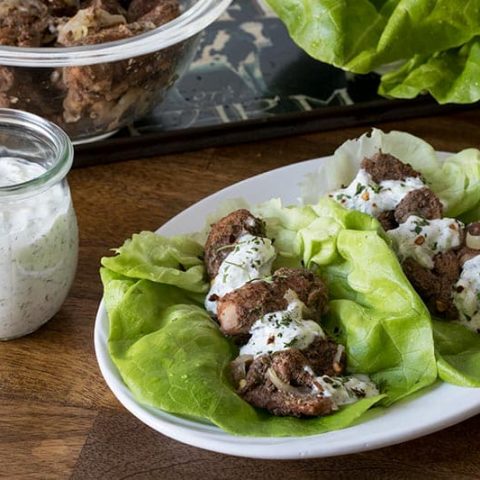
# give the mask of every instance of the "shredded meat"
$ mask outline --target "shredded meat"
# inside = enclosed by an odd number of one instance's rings
[[[237,391],[246,401],[256,407],[266,409],[275,415],[282,416],[288,415],[297,417],[326,415],[332,412],[335,407],[330,397],[321,396],[322,387],[315,382],[315,378],[308,370],[308,361],[301,351],[294,349],[289,349],[270,355],[264,355],[256,358],[249,367],[245,379],[241,380]],[[277,384],[272,382],[272,374],[278,378]]]
[[[412,215],[416,215],[430,220],[443,218],[443,207],[438,197],[433,191],[426,187],[424,188],[414,190],[408,193],[396,207],[394,216],[397,223],[403,223]]]
[[[361,168],[365,169],[376,183],[379,183],[383,180],[404,180],[408,177],[420,177],[420,173],[415,170],[408,164],[402,162],[392,155],[380,152],[369,158],[364,158],[361,163]]]
[[[434,258],[434,268],[430,270],[422,266],[410,257],[403,262],[403,268],[406,275],[416,290],[428,306],[431,312],[441,317],[452,319],[458,318],[458,312],[453,302],[452,294],[452,290],[460,275],[460,262],[455,251],[451,250],[437,254]]]
[[[176,17],[180,14],[177,0],[164,0],[160,2],[157,0],[133,0],[130,4],[128,10],[127,17],[130,22],[152,22],[155,26],[159,26],[165,22],[165,19],[171,19]]]
[[[126,117],[137,116],[148,108],[149,103],[157,94],[159,84],[163,83],[168,84],[168,78],[173,78],[175,65],[171,60],[174,50],[156,52],[151,54],[122,61],[85,66],[64,68],[59,73],[57,87],[65,91],[63,118],[68,123],[75,123],[83,119],[113,128]],[[71,20],[61,27],[58,37],[58,42],[65,46],[90,45],[129,38],[152,29],[157,25],[151,22],[140,22],[127,24],[125,17],[114,10],[115,5],[110,2],[109,12],[94,5],[106,4],[106,0],[99,1],[95,0],[91,6],[80,11]],[[165,23],[175,17],[163,17]]]
[[[2,0],[0,3],[0,45],[27,47],[40,47],[45,43],[48,36],[48,29],[49,21],[48,8],[39,0]]]
[[[27,81],[24,73],[27,69],[18,72],[12,68],[0,73],[0,106],[11,108],[20,108],[38,113],[61,125],[72,137],[89,135],[103,131],[110,131],[132,118],[137,118],[148,111],[163,95],[176,78],[176,68],[185,48],[189,48],[186,42],[151,54],[122,61],[78,67],[66,67],[47,71],[48,84]],[[97,44],[125,39],[144,33],[172,20],[180,14],[178,0],[1,0],[0,4],[0,45],[31,47],[66,47]],[[131,7],[132,12],[138,12],[134,21],[127,11]],[[14,79],[5,89],[9,77]]]
[[[80,4],[78,0],[42,0],[43,2],[48,8],[50,14],[55,17],[68,17],[73,16],[77,12],[80,7]]]
[[[259,319],[268,313],[284,310],[288,307],[288,302],[285,296],[288,290],[292,290],[309,310],[311,319],[318,320],[325,309],[327,304],[327,289],[322,280],[306,269],[297,269],[281,268],[275,272],[271,282],[259,281],[248,283],[236,290],[225,295],[217,301],[217,317],[223,333],[231,336],[240,335],[244,339],[253,324]]]
[[[252,235],[264,237],[266,233],[265,230],[265,225],[263,221],[255,217],[247,209],[241,209],[233,212],[221,219],[212,226],[205,245],[205,260],[208,276],[213,279],[217,274],[220,265],[230,252],[230,249],[224,247],[232,245],[243,235],[248,233]]]

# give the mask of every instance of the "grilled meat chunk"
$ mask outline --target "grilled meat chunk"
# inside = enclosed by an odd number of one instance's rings
[[[344,347],[336,343],[333,339],[317,337],[306,349],[302,350],[302,352],[313,371],[319,375],[337,376],[342,374],[344,372],[346,364],[346,356]]]
[[[324,282],[308,270],[300,269],[281,268],[274,273],[271,282],[263,281],[257,281],[247,284],[236,290],[225,295],[218,300],[217,309],[217,317],[223,333],[229,335],[248,335],[251,326],[259,319],[268,313],[284,310],[288,307],[288,302],[285,296],[288,290],[292,290],[309,310],[311,319],[318,319],[325,309],[327,304],[327,290]]]
[[[322,387],[315,383],[315,378],[309,370],[308,362],[302,352],[296,349],[289,349],[270,355],[264,355],[256,358],[249,367],[245,378],[240,381],[237,391],[246,401],[256,407],[266,409],[275,415],[284,416],[288,415],[297,417],[327,415],[336,408],[330,396],[322,396]]]
[[[397,228],[398,224],[396,220],[395,219],[395,211],[393,210],[389,210],[380,213],[377,218],[380,223],[385,231],[391,230]]]
[[[439,253],[433,258],[434,264],[434,268],[430,270],[420,265],[414,260],[410,258],[406,259],[402,264],[404,272],[416,290],[428,306],[431,312],[442,317],[453,319],[458,318],[458,312],[453,302],[452,290],[460,275],[460,262],[455,251],[451,250],[445,252]]]
[[[255,217],[246,209],[241,209],[233,212],[221,219],[212,226],[205,245],[205,260],[208,276],[213,279],[217,274],[220,265],[230,252],[230,248],[223,248],[235,243],[241,236],[248,233],[252,235],[264,237],[266,234],[265,227],[265,223],[261,220]]]
[[[309,270],[288,268],[283,267],[277,270],[273,275],[272,289],[278,294],[284,296],[288,290],[292,290],[310,311],[312,319],[318,319],[321,314],[325,311],[328,300],[328,293],[327,288],[323,281]]]
[[[364,158],[361,163],[361,168],[365,169],[376,183],[379,183],[383,180],[404,180],[408,177],[420,177],[420,173],[415,170],[408,164],[402,162],[392,155],[380,152],[369,158]]]
[[[396,208],[394,215],[395,219],[398,224],[403,223],[412,215],[416,215],[429,220],[442,218],[443,214],[443,207],[438,197],[433,191],[426,187],[425,188],[417,189],[410,192],[403,198]]]

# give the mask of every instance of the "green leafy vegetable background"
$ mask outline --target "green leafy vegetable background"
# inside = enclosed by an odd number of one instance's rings
[[[480,0],[266,0],[286,25],[293,40],[314,58],[355,73],[365,73],[380,69],[388,71],[382,78],[380,89],[381,94],[398,98],[412,98],[423,92],[430,92],[439,103],[472,103],[480,100]]]

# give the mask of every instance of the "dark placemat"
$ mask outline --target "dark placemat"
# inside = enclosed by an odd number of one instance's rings
[[[76,166],[110,162],[221,145],[272,138],[281,136],[430,114],[467,107],[450,105],[441,107],[429,97],[408,101],[389,100],[376,95],[379,79],[375,74],[358,76],[314,60],[292,42],[283,24],[261,0],[242,0],[233,3],[222,17],[208,28],[200,40],[197,53],[189,69],[171,90],[165,100],[147,117],[106,140],[76,147]]]

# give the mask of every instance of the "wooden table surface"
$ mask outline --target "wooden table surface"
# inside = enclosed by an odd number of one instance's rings
[[[39,331],[22,339],[0,343],[0,478],[17,479],[174,479],[197,478],[228,479],[302,479],[325,478],[347,479],[396,478],[469,479],[480,478],[480,416],[432,435],[403,444],[370,452],[334,458],[297,461],[263,461],[229,457],[180,444],[149,429],[125,410],[107,388],[97,366],[93,346],[94,319],[102,291],[98,275],[99,259],[133,233],[142,230],[155,229],[182,210],[208,195],[235,182],[276,167],[331,153],[342,142],[363,133],[364,127],[281,139],[73,170],[69,177],[80,228],[80,256],[76,280],[62,311]],[[376,125],[387,130],[396,129],[408,131],[425,139],[441,150],[455,151],[472,146],[480,148],[480,110],[442,116]]]

